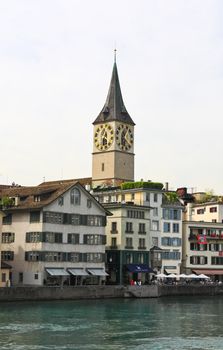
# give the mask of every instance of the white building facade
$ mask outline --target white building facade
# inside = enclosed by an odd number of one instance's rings
[[[7,215],[3,218],[2,237],[2,261],[10,263],[12,267],[12,281],[14,285],[20,284],[29,285],[39,285],[62,282],[71,283],[99,283],[105,279],[105,248],[106,238],[105,234],[106,216],[106,210],[78,183],[47,185],[30,188],[13,189],[3,194],[15,199],[14,205],[6,210]]]

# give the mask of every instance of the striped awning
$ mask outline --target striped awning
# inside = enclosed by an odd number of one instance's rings
[[[49,275],[54,276],[69,276],[69,274],[65,269],[61,268],[46,268],[46,271]]]
[[[82,268],[70,268],[66,270],[72,275],[77,276],[89,276],[88,272],[84,269]]]
[[[103,268],[87,268],[87,270],[91,275],[98,276],[108,276],[108,275]]]

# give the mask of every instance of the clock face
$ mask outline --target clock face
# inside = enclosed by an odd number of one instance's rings
[[[94,138],[95,146],[100,150],[105,150],[109,149],[113,142],[114,138],[114,131],[111,125],[107,124],[103,124],[98,126],[95,132]]]
[[[116,134],[116,140],[117,144],[121,150],[123,150],[127,151],[132,147],[133,143],[133,134],[129,126],[122,124],[121,124],[117,127]]]

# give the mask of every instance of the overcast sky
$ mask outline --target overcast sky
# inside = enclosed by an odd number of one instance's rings
[[[37,185],[43,181],[91,176],[93,122],[103,107],[109,86],[114,58],[113,51],[117,47],[117,63],[122,92],[126,107],[135,123],[135,179],[169,182],[171,189],[183,186],[199,191],[213,189],[216,194],[223,194],[223,47],[223,2],[219,0],[111,0],[0,0],[0,108],[1,124],[0,153],[0,183],[9,184],[13,182],[23,185]]]

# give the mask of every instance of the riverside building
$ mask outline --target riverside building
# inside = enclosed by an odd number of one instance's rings
[[[183,222],[183,248],[182,269],[184,273],[206,274],[214,280],[223,281],[223,202],[221,197],[213,196],[208,198],[204,193],[195,194],[193,194],[194,202],[190,202],[186,204]]]
[[[0,197],[9,199],[8,205],[4,209],[5,215],[3,219],[2,231],[1,260],[12,267],[12,285],[22,285],[65,284],[100,283],[106,278],[105,265],[105,245],[106,241],[105,230],[107,212],[79,182],[69,181],[45,183],[35,187],[14,187],[1,190]]]

